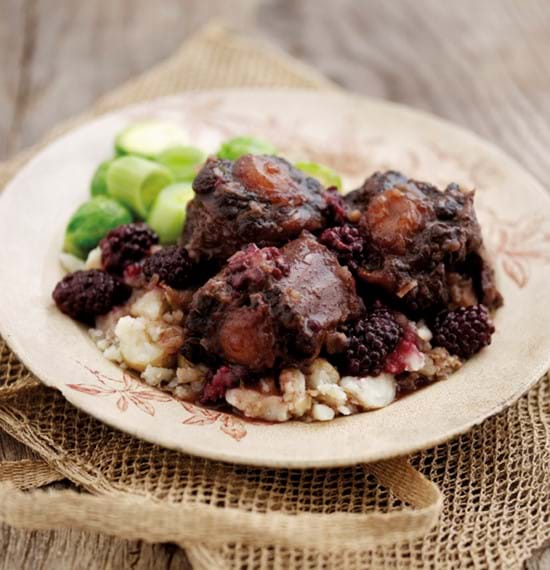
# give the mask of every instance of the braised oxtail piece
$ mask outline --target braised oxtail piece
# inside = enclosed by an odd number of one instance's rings
[[[345,197],[348,208],[348,219],[357,220],[355,230],[339,229],[326,231],[321,238],[354,272],[358,279],[375,288],[390,301],[411,316],[434,314],[445,307],[466,305],[484,301],[491,309],[502,305],[502,298],[496,287],[493,273],[485,260],[480,228],[473,207],[473,192],[466,191],[455,184],[450,184],[443,192],[429,184],[409,179],[397,172],[390,171],[385,173],[376,173],[365,181],[362,186]]]
[[[325,227],[327,207],[322,187],[318,181],[306,175],[282,158],[272,156],[244,155],[235,161],[223,160],[213,157],[209,158],[193,182],[196,195],[189,205],[182,240],[194,261],[215,260],[221,264],[248,243],[254,243],[260,247],[273,245],[279,246],[299,236],[304,229],[315,233]]]
[[[296,363],[316,357],[323,347],[328,335],[342,323],[361,314],[362,304],[356,293],[354,280],[350,272],[339,264],[335,256],[307,232],[280,249],[271,247],[261,249],[251,245],[231,258],[225,268],[196,292],[186,322],[186,343],[183,350],[188,357],[195,358],[205,354],[233,364],[242,365],[253,371],[265,370],[281,364]]]

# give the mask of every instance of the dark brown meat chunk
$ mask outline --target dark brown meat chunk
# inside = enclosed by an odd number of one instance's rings
[[[411,180],[396,172],[391,171],[384,173],[376,173],[365,181],[362,187],[345,197],[349,209],[359,217],[358,226],[363,236],[363,249],[356,274],[366,283],[381,288],[391,299],[397,299],[402,309],[413,315],[435,312],[448,306],[450,302],[483,302],[493,309],[500,306],[503,300],[496,288],[493,273],[483,253],[481,232],[473,207],[473,192],[466,192],[455,184],[450,184],[443,193],[428,183]]]
[[[184,353],[193,360],[220,360],[258,371],[279,365],[299,362],[315,357],[320,353],[328,334],[336,330],[338,325],[361,314],[362,304],[355,291],[355,283],[350,272],[339,264],[335,256],[309,233],[304,232],[299,238],[290,242],[280,250],[274,247],[260,249],[252,245],[234,255],[223,270],[196,292],[186,323],[186,338]]]
[[[284,159],[272,156],[245,155],[233,162],[210,157],[195,179],[193,185],[197,197],[189,204],[182,240],[194,260],[215,260],[223,262],[249,242],[259,246],[280,245],[299,236],[303,229],[313,232],[323,229],[326,222],[327,207],[322,187],[319,182],[296,169]]]

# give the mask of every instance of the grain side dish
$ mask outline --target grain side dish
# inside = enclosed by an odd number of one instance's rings
[[[210,157],[186,143],[185,133],[174,125],[150,121],[130,126],[116,138],[116,155],[99,166],[91,182],[91,199],[79,208],[68,223],[61,261],[67,272],[52,294],[60,311],[88,326],[93,340],[106,358],[136,373],[146,383],[186,400],[271,422],[328,420],[386,406],[397,398],[433,382],[446,378],[490,343],[495,329],[490,314],[502,305],[474,209],[474,191],[451,183],[443,190],[393,171],[369,173],[362,186],[345,194],[340,176],[325,166],[304,161],[291,164],[268,143],[246,136],[227,141]]]

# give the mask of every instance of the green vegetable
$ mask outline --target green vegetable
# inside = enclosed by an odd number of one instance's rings
[[[342,189],[342,181],[339,175],[330,168],[324,165],[312,162],[297,162],[294,166],[300,170],[320,181],[325,187],[335,186],[340,192]]]
[[[147,221],[149,226],[158,234],[162,244],[174,243],[177,242],[182,232],[183,225],[186,217],[186,210],[187,204],[194,198],[194,193],[189,183],[180,183],[168,186],[161,191],[157,198]]]
[[[189,146],[176,146],[168,149],[159,154],[156,158],[157,162],[167,167],[173,175],[176,181],[192,181],[196,174],[199,166],[203,163],[206,157],[204,153],[199,149]]]
[[[118,155],[135,155],[147,158],[153,158],[166,149],[172,147],[186,144],[187,137],[184,131],[178,126],[174,124],[155,120],[150,120],[132,124],[123,131],[116,137],[115,144],[115,149]]]
[[[90,189],[92,196],[108,195],[107,183],[106,178],[107,171],[110,165],[113,161],[113,159],[109,159],[102,162],[97,168],[92,178]]]
[[[116,199],[129,208],[138,216],[143,219],[147,218],[149,212],[157,196],[162,189],[173,182],[173,177],[169,170],[163,166],[146,159],[134,156],[127,156],[115,159],[107,170],[107,184],[109,195]]]
[[[219,158],[229,160],[235,160],[241,156],[247,154],[276,154],[277,151],[274,146],[267,142],[256,138],[245,136],[237,137],[224,142],[221,146],[217,154]]]
[[[88,254],[110,230],[132,221],[132,216],[126,208],[114,200],[103,196],[97,196],[81,205],[72,216],[66,228],[63,250],[84,260]]]

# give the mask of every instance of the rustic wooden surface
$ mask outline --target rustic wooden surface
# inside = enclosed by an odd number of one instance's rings
[[[234,25],[272,40],[284,49],[311,64],[347,88],[429,110],[465,126],[502,146],[545,184],[550,172],[550,6],[546,0],[464,0],[452,3],[435,0],[392,2],[385,0],[263,0],[254,12],[255,0],[161,0],[96,0],[90,3],[67,0],[0,0],[0,160],[37,140],[57,122],[84,109],[100,95],[170,54],[184,39],[212,16],[224,17]],[[0,525],[0,569],[72,569],[127,568],[148,569],[189,568],[184,555],[177,547],[119,540],[72,531],[24,532]],[[0,434],[0,460],[27,457],[31,454],[9,437]],[[528,564],[529,570],[550,570],[550,545],[536,553]]]

